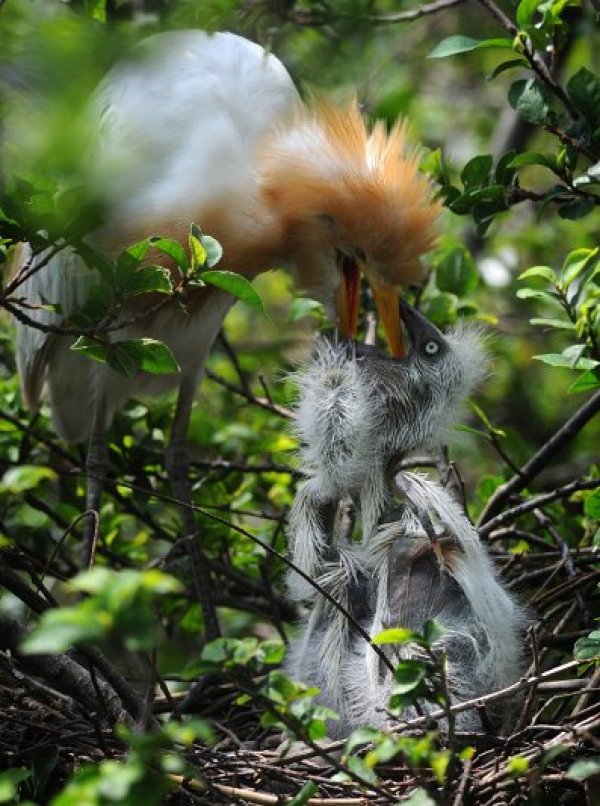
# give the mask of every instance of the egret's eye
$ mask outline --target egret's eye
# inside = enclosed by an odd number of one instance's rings
[[[438,342],[434,340],[430,340],[424,344],[424,351],[427,355],[432,356],[437,354],[440,348],[440,346]]]

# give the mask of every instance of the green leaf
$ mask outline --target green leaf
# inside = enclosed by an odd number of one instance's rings
[[[580,352],[579,357],[573,348],[569,348],[561,354],[548,354],[534,355],[533,358],[551,366],[573,369],[592,369],[600,364],[597,360],[581,356],[581,345],[573,345]],[[569,354],[569,350],[573,351]]]
[[[375,728],[365,727],[361,727],[352,731],[346,742],[344,750],[344,755],[349,755],[355,748],[373,743],[380,739],[382,734],[381,731]]]
[[[188,240],[191,259],[191,263],[190,270],[192,274],[196,274],[200,270],[207,264],[208,256],[201,240],[202,235],[197,236],[194,232],[190,232]]]
[[[548,96],[546,88],[535,78],[524,80],[520,80],[513,83],[509,89],[508,98],[510,105],[517,110],[523,119],[530,123],[539,124],[545,122],[548,116],[550,110]]]
[[[475,291],[479,284],[479,276],[476,265],[467,249],[462,246],[458,246],[445,253],[440,261],[436,263],[436,284],[440,291],[452,293],[459,297],[467,296]]]
[[[600,631],[597,630],[592,632],[589,636],[578,639],[575,643],[574,650],[574,658],[579,661],[586,662],[600,658]]]
[[[32,776],[31,770],[21,767],[19,768],[10,768],[0,773],[0,803],[19,803],[18,794],[19,784]]]
[[[457,299],[455,295],[443,292],[428,300],[426,315],[436,326],[441,327],[453,323],[456,317],[457,305]]]
[[[575,762],[570,766],[566,774],[567,778],[578,781],[583,781],[590,777],[600,774],[600,758],[589,758],[587,759],[582,759]]]
[[[523,58],[518,58],[502,62],[492,70],[486,74],[485,79],[486,82],[490,82],[499,75],[507,70],[517,68],[526,68],[529,66],[527,61]]]
[[[539,299],[547,301],[553,301],[553,298],[547,291],[527,287],[516,290],[516,296],[521,299]]]
[[[561,273],[561,281],[564,287],[568,288],[571,283],[584,272],[588,270],[593,265],[598,262],[600,255],[600,248],[593,249],[583,248],[572,251],[567,257],[563,265]]]
[[[591,391],[600,387],[600,371],[597,367],[586,371],[581,375],[579,376],[569,388],[569,392],[574,393]]]
[[[223,250],[221,244],[214,238],[209,235],[205,235],[203,234],[201,238],[201,242],[206,254],[206,264],[209,268],[213,268],[221,259],[223,254]]]
[[[571,322],[567,320],[562,320],[550,318],[533,318],[529,320],[532,325],[537,326],[550,327],[554,329],[575,331],[575,325]]]
[[[151,292],[169,294],[172,290],[171,276],[169,270],[163,267],[154,265],[141,267],[125,276],[118,277],[118,290],[124,297],[128,297]]]
[[[559,207],[558,213],[561,218],[568,220],[578,220],[586,216],[593,211],[595,207],[595,203],[593,198],[582,198],[565,204]]]
[[[85,336],[81,336],[72,344],[70,349],[85,354],[87,357],[100,363],[106,363],[110,347],[110,343],[89,337]]]
[[[600,489],[595,489],[590,495],[586,497],[584,504],[584,511],[587,516],[596,520],[600,521]]]
[[[131,344],[136,344],[139,351],[139,367],[144,371],[153,374],[170,374],[179,372],[180,368],[169,348],[163,342],[153,339],[145,338],[130,341]]]
[[[114,342],[109,345],[106,361],[111,368],[128,377],[132,377],[139,371],[144,371],[153,374],[171,374],[179,372],[180,368],[170,350],[164,343],[154,339],[146,338],[124,340]]]
[[[0,489],[14,495],[18,495],[33,489],[46,480],[54,480],[57,475],[55,471],[49,467],[37,466],[25,464],[10,468],[4,473],[0,486]]]
[[[215,271],[203,271],[200,276],[203,282],[217,287],[228,292],[233,296],[247,304],[254,309],[264,313],[264,307],[261,298],[250,282],[243,276],[232,272],[215,270]]]
[[[394,694],[404,694],[412,691],[418,687],[427,674],[427,669],[424,663],[416,660],[409,659],[400,661],[394,672],[395,685],[393,690]]]
[[[100,639],[111,625],[110,617],[105,613],[89,606],[89,601],[73,607],[48,610],[41,617],[37,626],[24,640],[20,650],[27,654],[60,653],[66,651],[70,646]]]
[[[600,79],[587,68],[583,67],[569,79],[566,89],[571,99],[580,112],[588,119],[594,128],[600,125]]]
[[[506,38],[495,38],[480,40],[461,35],[454,35],[445,39],[441,42],[429,53],[427,58],[444,58],[450,56],[472,51],[478,49],[496,48],[513,49],[513,40]]]
[[[423,637],[426,643],[430,646],[443,637],[447,631],[441,623],[434,619],[430,619],[425,622],[423,626]]]
[[[540,4],[540,0],[521,0],[518,5],[516,13],[516,17],[517,23],[520,28],[526,28],[531,23],[532,19]]]
[[[466,190],[478,187],[488,180],[492,168],[493,162],[491,155],[478,155],[469,161],[464,167],[460,177]]]
[[[290,308],[289,321],[294,322],[310,316],[320,321],[324,320],[324,311],[322,303],[310,298],[304,297],[295,297],[292,302]]]
[[[552,283],[556,283],[556,274],[552,268],[548,266],[534,266],[529,268],[520,274],[517,279],[521,280],[533,277],[541,277]]]
[[[511,167],[519,169],[518,168],[534,165],[542,166],[549,169],[556,174],[558,170],[555,157],[551,155],[547,155],[536,152],[528,152],[530,151],[517,154],[510,162]]]
[[[356,756],[349,756],[347,759],[346,764],[350,771],[361,780],[373,784],[377,782],[377,777],[371,768],[369,768],[363,759]]]
[[[317,792],[318,788],[317,784],[311,781],[306,782],[300,790],[291,800],[287,801],[288,806],[304,806],[311,797]]]
[[[412,630],[405,628],[390,628],[382,631],[372,638],[372,643],[377,645],[396,644],[404,644],[415,640],[419,635]]]
[[[512,777],[519,777],[527,773],[529,769],[529,762],[527,758],[519,755],[516,755],[509,758],[506,765],[506,770]]]
[[[150,246],[157,250],[174,261],[183,274],[186,274],[189,266],[188,256],[180,243],[172,239],[154,236],[149,239]]]

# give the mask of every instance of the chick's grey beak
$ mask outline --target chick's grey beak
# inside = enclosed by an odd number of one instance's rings
[[[401,299],[399,301],[400,313],[409,339],[411,348],[429,338],[442,339],[442,335],[438,329],[419,311]]]

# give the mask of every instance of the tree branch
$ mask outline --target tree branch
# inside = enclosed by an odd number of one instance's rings
[[[485,524],[498,513],[513,494],[519,492],[529,484],[555,455],[600,411],[600,391],[598,391],[570,418],[563,425],[548,441],[509,481],[498,487],[489,500],[478,522],[478,526]]]

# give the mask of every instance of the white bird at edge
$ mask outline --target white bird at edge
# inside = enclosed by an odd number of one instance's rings
[[[402,333],[395,290],[422,277],[419,257],[433,245],[440,206],[426,177],[418,172],[418,154],[407,145],[405,124],[396,124],[389,133],[381,121],[368,129],[355,102],[340,108],[326,101],[302,102],[282,62],[256,44],[228,32],[211,35],[197,30],[158,34],[138,46],[133,55],[110,70],[91,103],[90,114],[99,135],[89,163],[92,182],[97,182],[109,209],[103,226],[89,237],[95,248],[114,256],[124,248],[152,234],[184,241],[192,221],[223,244],[223,258],[218,267],[252,277],[279,264],[292,268],[299,287],[324,303],[329,314],[345,335],[352,336],[357,326],[361,269],[370,285],[393,355],[402,355]],[[35,412],[44,395],[49,402],[57,435],[74,443],[89,439],[87,509],[98,511],[107,462],[106,434],[115,413],[130,397],[159,392],[173,385],[173,377],[139,372],[129,379],[70,350],[73,338],[48,333],[17,322],[17,360],[25,403]],[[195,393],[209,350],[234,299],[219,288],[190,289],[186,314],[176,303],[113,334],[117,339],[150,336],[166,343],[180,365],[178,402],[166,456],[175,496],[189,502],[186,450],[188,424]],[[30,313],[41,324],[57,324],[84,302],[95,277],[75,251],[63,250],[21,286],[22,295],[32,304],[47,302],[60,305],[61,315],[45,308]],[[219,631],[203,572],[203,608],[209,634]],[[152,307],[153,297],[140,295],[123,316]],[[30,255],[26,247],[15,251],[15,271],[26,265]],[[186,534],[197,531],[190,509],[183,513]]]

